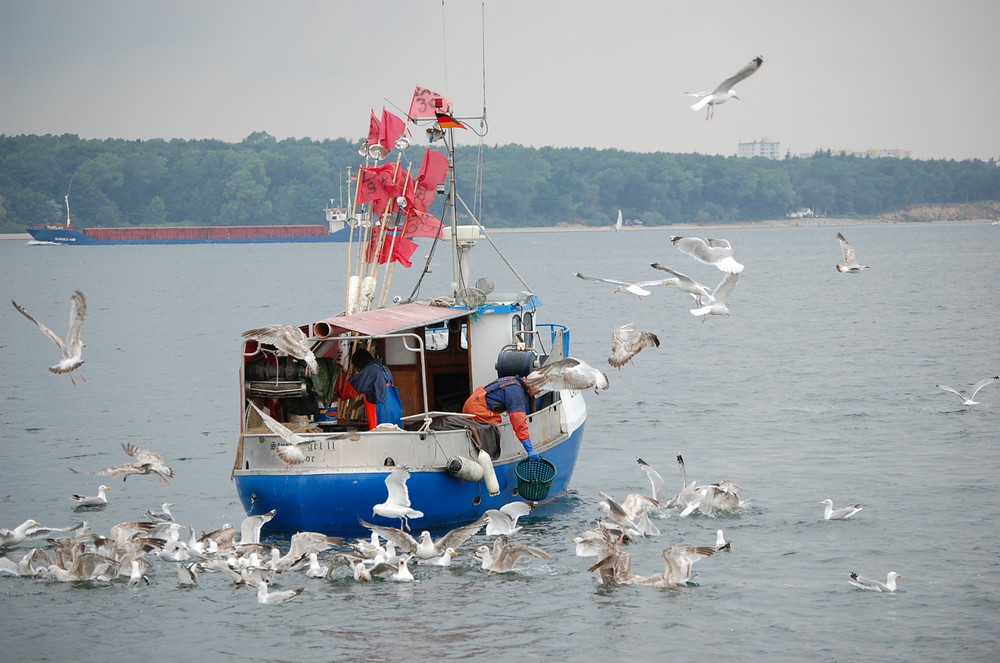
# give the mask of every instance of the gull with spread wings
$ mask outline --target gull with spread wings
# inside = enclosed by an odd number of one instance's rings
[[[241,336],[247,340],[253,340],[273,346],[277,352],[306,362],[308,375],[318,373],[318,366],[316,358],[305,334],[300,328],[291,325],[277,324],[246,331]]]
[[[855,250],[842,233],[838,233],[837,236],[842,248],[844,260],[844,264],[836,264],[837,271],[841,273],[857,273],[871,268],[858,264]]]
[[[160,477],[161,483],[167,484],[174,475],[173,470],[165,464],[162,456],[151,451],[142,449],[131,443],[123,443],[122,447],[127,454],[135,458],[135,461],[91,472],[84,472],[70,468],[73,473],[102,475],[114,477],[122,476],[125,481],[130,474],[155,474]]]
[[[309,445],[316,444],[329,440],[340,439],[348,436],[348,433],[343,433],[307,438],[296,433],[264,412],[252,401],[247,402],[256,410],[266,427],[284,440],[287,444],[276,446],[275,451],[281,460],[286,463],[286,467],[304,462],[306,458],[304,451]]]
[[[701,98],[690,107],[695,112],[707,107],[706,120],[713,118],[715,106],[725,103],[730,99],[739,99],[733,87],[757,71],[763,65],[763,58],[759,55],[748,63],[735,74],[724,80],[712,92],[685,92],[686,95]]]
[[[628,323],[615,329],[612,336],[611,349],[612,353],[608,360],[609,364],[620,369],[624,364],[629,363],[634,356],[646,347],[659,347],[660,343],[658,338],[654,333],[636,329],[633,323]]]
[[[598,389],[609,389],[609,382],[606,374],[583,361],[573,357],[567,357],[544,365],[525,376],[524,381],[533,392],[540,393],[564,389],[571,390],[581,390],[593,388],[596,394]]]
[[[86,315],[87,307],[85,297],[81,290],[76,290],[71,297],[71,303],[69,325],[65,340],[62,339],[42,323],[38,321],[25,309],[13,300],[10,301],[18,311],[37,326],[45,335],[51,339],[60,350],[62,355],[62,360],[48,369],[52,373],[65,374],[77,371],[84,362],[82,358],[82,352],[84,345],[80,338],[80,330]],[[85,376],[81,372],[80,377],[86,382]],[[75,379],[70,375],[72,381],[75,386]]]
[[[608,283],[616,286],[613,292],[617,293],[623,290],[637,297],[644,297],[653,293],[645,288],[665,284],[669,279],[648,280],[635,282],[629,282],[613,279],[587,276],[575,271],[574,275],[581,279],[591,281]]]

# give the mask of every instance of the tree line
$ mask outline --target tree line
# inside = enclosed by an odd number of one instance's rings
[[[515,145],[456,148],[459,193],[487,227],[542,227],[568,223],[596,226],[611,225],[620,208],[625,218],[646,224],[743,222],[780,218],[805,207],[819,216],[865,217],[920,204],[966,203],[1000,199],[1000,169],[995,161],[866,158],[820,150],[810,156],[778,160],[667,153],[640,153],[589,148],[534,148]],[[324,223],[323,209],[332,200],[345,207],[351,186],[350,171],[363,163],[354,140],[276,139],[265,132],[255,132],[239,143],[210,140],[168,140],[82,139],[75,135],[0,135],[0,233],[21,232],[26,223],[61,223],[64,219],[63,196],[69,193],[74,224],[77,228],[158,225],[270,225]],[[426,147],[412,146],[401,154],[401,165],[416,174]]]

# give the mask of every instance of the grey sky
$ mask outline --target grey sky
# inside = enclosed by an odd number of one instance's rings
[[[367,133],[369,110],[396,105],[406,110],[415,84],[448,96],[460,116],[479,115],[483,106],[485,49],[485,93],[489,123],[488,143],[733,155],[738,142],[766,138],[780,141],[782,153],[897,148],[910,150],[914,158],[1000,158],[999,4],[996,0],[684,1],[647,0],[445,0],[319,1],[205,0],[0,0],[0,134],[77,134],[85,138],[215,138],[235,142],[258,130],[280,138],[360,138]],[[710,90],[756,55],[764,56],[764,67],[736,88],[742,99],[720,106],[713,121],[692,110],[684,91]],[[461,143],[473,144],[477,137],[466,133]]]

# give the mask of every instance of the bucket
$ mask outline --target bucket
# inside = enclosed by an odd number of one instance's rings
[[[525,499],[535,501],[544,500],[548,495],[552,482],[556,475],[556,467],[550,462],[544,459],[533,459],[528,458],[521,460],[514,469],[518,479],[518,491],[520,496]]]

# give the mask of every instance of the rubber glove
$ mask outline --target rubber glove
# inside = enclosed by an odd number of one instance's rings
[[[528,455],[528,458],[535,460],[539,459],[539,454],[533,449],[532,443],[530,439],[526,439],[521,442],[524,448]]]

